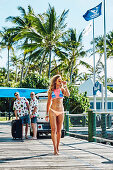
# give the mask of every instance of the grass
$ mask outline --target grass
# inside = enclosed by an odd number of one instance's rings
[[[7,117],[0,117],[0,121],[8,121],[10,119]],[[12,118],[12,116],[10,120],[14,119]]]

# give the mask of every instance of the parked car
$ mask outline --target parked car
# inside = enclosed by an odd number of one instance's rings
[[[49,135],[51,133],[51,129],[49,120],[49,118],[47,122],[45,118],[46,117],[46,113],[47,101],[48,97],[47,93],[39,93],[36,95],[38,99],[38,101],[39,109],[38,107],[39,117],[37,119],[37,138],[42,135]],[[61,135],[62,139],[65,135],[65,131],[64,126],[63,124]],[[31,125],[30,128],[30,135],[33,136],[33,131]]]

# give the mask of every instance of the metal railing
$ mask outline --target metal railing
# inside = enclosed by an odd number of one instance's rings
[[[90,142],[108,142],[113,143],[113,132],[112,128],[113,120],[113,111],[103,112],[105,111],[95,112],[91,110],[90,109],[87,113],[77,114],[72,114],[66,113],[65,116],[65,124],[66,134],[68,135],[72,135],[77,136],[81,138],[87,139]],[[80,123],[81,121],[81,124],[78,124],[78,122]]]

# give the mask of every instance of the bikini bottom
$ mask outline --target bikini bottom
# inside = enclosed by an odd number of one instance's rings
[[[56,116],[60,116],[58,115],[65,113],[63,111],[61,112],[54,110],[51,108],[50,107],[51,111],[53,111],[54,112]]]

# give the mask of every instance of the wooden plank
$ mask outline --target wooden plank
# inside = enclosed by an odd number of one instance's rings
[[[43,170],[50,169],[56,169],[60,170],[69,169],[75,170],[76,169],[80,170],[80,169],[84,170],[91,169],[91,170],[96,169],[113,169],[113,147],[109,145],[105,145],[100,143],[95,143],[93,142],[89,143],[88,141],[72,137],[66,136],[65,138],[61,138],[60,147],[60,152],[58,156],[54,156],[53,153],[53,147],[51,139],[46,137],[45,138],[41,138],[37,140],[24,140],[23,142],[18,140],[12,140],[10,129],[11,129],[10,124],[10,122],[0,122],[0,169],[14,170],[31,169],[40,169],[38,170],[45,169]]]

